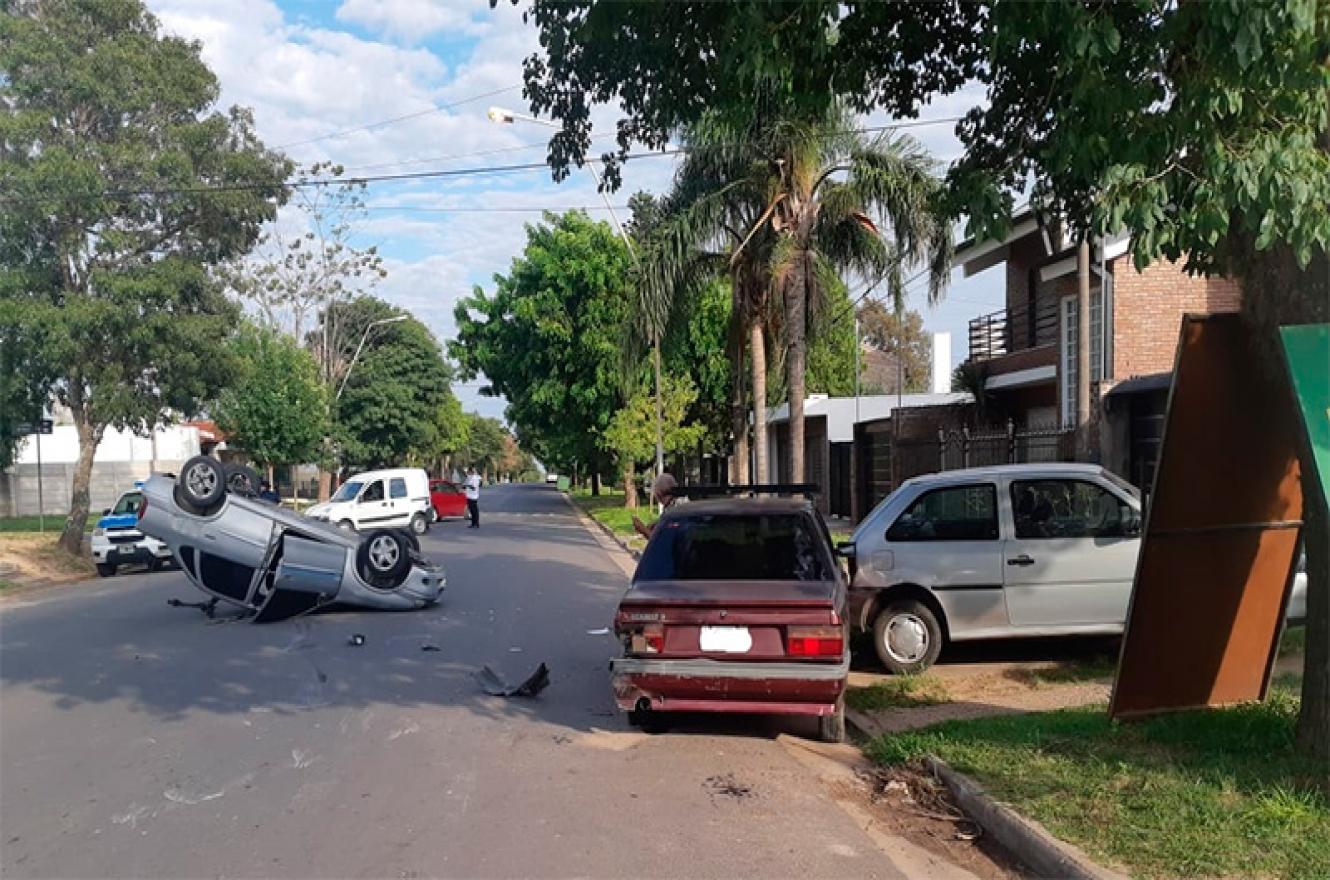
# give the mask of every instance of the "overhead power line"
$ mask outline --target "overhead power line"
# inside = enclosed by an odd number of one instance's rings
[[[374,129],[448,110],[490,97],[520,89],[522,85],[513,85],[480,94],[443,105],[437,105],[411,113],[367,123],[359,126],[335,131],[314,137],[279,145],[275,149],[282,150]]]
[[[631,206],[625,205],[618,205],[608,208],[603,205],[496,206],[423,206],[409,205],[367,204],[362,206],[365,210],[379,210],[428,213],[531,213],[581,211],[585,212],[615,210],[626,210]]]

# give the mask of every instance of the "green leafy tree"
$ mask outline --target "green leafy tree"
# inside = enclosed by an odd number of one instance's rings
[[[828,287],[817,310],[809,318],[809,338],[806,373],[806,393],[848,396],[854,394],[854,340],[853,307],[847,286],[838,278],[828,278]],[[783,355],[779,355],[770,363],[767,384],[768,406],[775,407],[788,400],[787,383],[788,371]],[[784,351],[784,346],[777,346],[777,352]],[[782,329],[776,321],[777,333]]]
[[[1060,210],[1077,235],[1126,227],[1138,263],[1161,257],[1183,259],[1192,270],[1225,272],[1243,279],[1245,312],[1266,330],[1265,358],[1276,357],[1275,324],[1325,320],[1330,309],[1330,98],[1330,4],[1316,0],[1083,3],[838,3],[833,0],[669,4],[537,0],[531,11],[546,50],[526,60],[525,77],[533,108],[563,121],[549,151],[558,174],[587,153],[591,103],[619,101],[627,115],[618,126],[620,153],[633,141],[656,147],[708,107],[739,105],[758,78],[773,78],[800,101],[821,107],[844,95],[859,109],[879,107],[899,116],[914,116],[923,105],[976,79],[987,88],[989,101],[957,126],[967,154],[949,174],[952,210],[967,213],[977,234],[997,232],[1008,225],[1014,193],[1033,180],[1035,204]],[[1330,516],[1320,491],[1308,483],[1305,535],[1309,575],[1307,659],[1297,740],[1307,754],[1330,758]],[[1312,479],[1310,451],[1304,452],[1303,473]],[[588,51],[610,43],[620,51]]]
[[[469,430],[469,420],[456,396],[449,390],[443,397],[434,417],[430,438],[412,452],[412,459],[446,476],[452,459],[466,444]]]
[[[527,227],[527,245],[506,276],[496,276],[493,295],[479,288],[455,308],[458,333],[449,350],[467,379],[483,374],[489,382],[487,392],[508,399],[507,417],[523,446],[560,471],[570,470],[574,462],[595,479],[606,456],[603,434],[618,407],[622,363],[620,349],[628,312],[628,283],[632,262],[626,247],[607,224],[594,222],[580,212],[546,216],[543,223]]]
[[[375,322],[408,314],[379,299],[363,296],[325,311],[313,333],[320,334],[322,322],[331,321],[360,332],[346,334],[347,348],[342,352],[344,384],[335,391],[332,413],[334,437],[339,447],[341,463],[358,468],[398,465],[437,448],[439,440],[439,413],[450,393],[451,369],[444,359],[438,342],[423,324],[413,319],[370,327]],[[366,339],[358,358],[354,357],[361,339]]]
[[[605,441],[618,458],[624,481],[625,506],[634,508],[638,505],[635,478],[637,465],[654,457],[656,437],[656,396],[653,388],[644,384],[613,417],[605,432]],[[697,391],[689,378],[663,375],[661,386],[662,441],[666,455],[693,451],[706,432],[705,425],[687,423],[687,416],[697,397]]]
[[[209,268],[249,248],[283,196],[288,163],[262,146],[245,111],[216,112],[217,80],[199,58],[199,45],[166,35],[138,0],[10,0],[0,18],[0,193],[0,297],[19,303],[20,339],[42,348],[19,358],[48,365],[55,395],[71,412],[80,439],[70,509],[60,543],[71,552],[79,551],[89,507],[89,485],[94,453],[107,425],[143,430],[214,398],[230,374],[226,343],[238,315],[210,275]]]
[[[732,328],[732,296],[729,281],[714,277],[688,302],[678,320],[674,321],[663,340],[664,371],[668,374],[687,378],[696,389],[696,398],[688,408],[686,421],[704,428],[703,442],[711,451],[725,451],[731,427],[731,409],[734,392],[735,371],[731,362]]]
[[[42,417],[44,402],[48,399],[51,370],[44,364],[32,362],[43,348],[21,334],[32,329],[17,319],[20,303],[0,298],[0,472],[9,467],[17,457],[19,440],[18,429],[21,424],[30,423]]]
[[[913,310],[897,311],[874,299],[857,310],[861,336],[866,347],[883,355],[878,368],[865,363],[865,374],[861,380],[864,393],[896,393],[903,375],[903,392],[908,393],[924,392],[930,389],[931,377],[932,340],[924,330],[922,315]]]
[[[236,371],[230,385],[219,398],[215,415],[219,427],[233,436],[234,443],[246,451],[258,462],[271,468],[280,465],[296,465],[313,459],[318,453],[327,429],[328,405],[325,387],[319,379],[317,366],[310,354],[289,337],[268,329],[246,324],[233,343]]]
[[[466,414],[468,424],[465,443],[459,451],[457,456],[459,465],[465,468],[473,468],[483,476],[488,476],[498,470],[506,462],[508,433],[499,420],[474,414]]]

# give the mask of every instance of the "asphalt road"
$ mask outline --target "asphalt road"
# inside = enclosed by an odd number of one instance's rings
[[[166,599],[199,597],[180,573],[128,574],[0,607],[0,873],[4,876],[288,877],[673,876],[726,877],[903,876],[902,869],[831,800],[825,787],[774,738],[779,732],[812,733],[800,723],[750,719],[700,720],[669,734],[650,737],[628,728],[610,701],[606,666],[616,647],[611,637],[587,632],[607,625],[627,578],[602,537],[588,533],[559,494],[540,485],[487,490],[478,532],[454,521],[434,526],[422,545],[446,565],[450,581],[441,606],[412,613],[332,612],[270,625],[208,621],[197,611],[167,607]],[[483,663],[518,679],[543,660],[552,668],[552,685],[535,700],[493,698],[480,691],[472,676]],[[366,636],[363,648],[347,645],[354,632]]]

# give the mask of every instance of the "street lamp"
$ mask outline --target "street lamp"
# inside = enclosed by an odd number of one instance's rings
[[[652,339],[655,382],[656,425],[656,472],[658,476],[664,472],[663,453],[663,419],[661,389],[661,358],[659,334],[653,329]],[[632,241],[621,224],[614,209],[602,187],[602,181],[592,162],[588,161],[585,166],[591,174],[617,233],[623,240],[634,263],[639,261]],[[512,124],[519,121],[551,128],[560,128],[557,123],[518,113],[510,109],[494,106],[487,110],[488,119],[499,124]]]
[[[335,399],[339,399],[345,388],[350,375],[354,367],[371,331],[377,326],[399,323],[408,319],[408,315],[403,314],[371,322],[367,325],[360,341],[337,392]]]

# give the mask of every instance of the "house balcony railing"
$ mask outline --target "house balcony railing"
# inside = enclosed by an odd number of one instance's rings
[[[1039,301],[1033,311],[1024,304],[971,319],[969,323],[969,361],[985,361],[1020,351],[1055,343],[1058,337],[1058,301],[1051,297]]]

